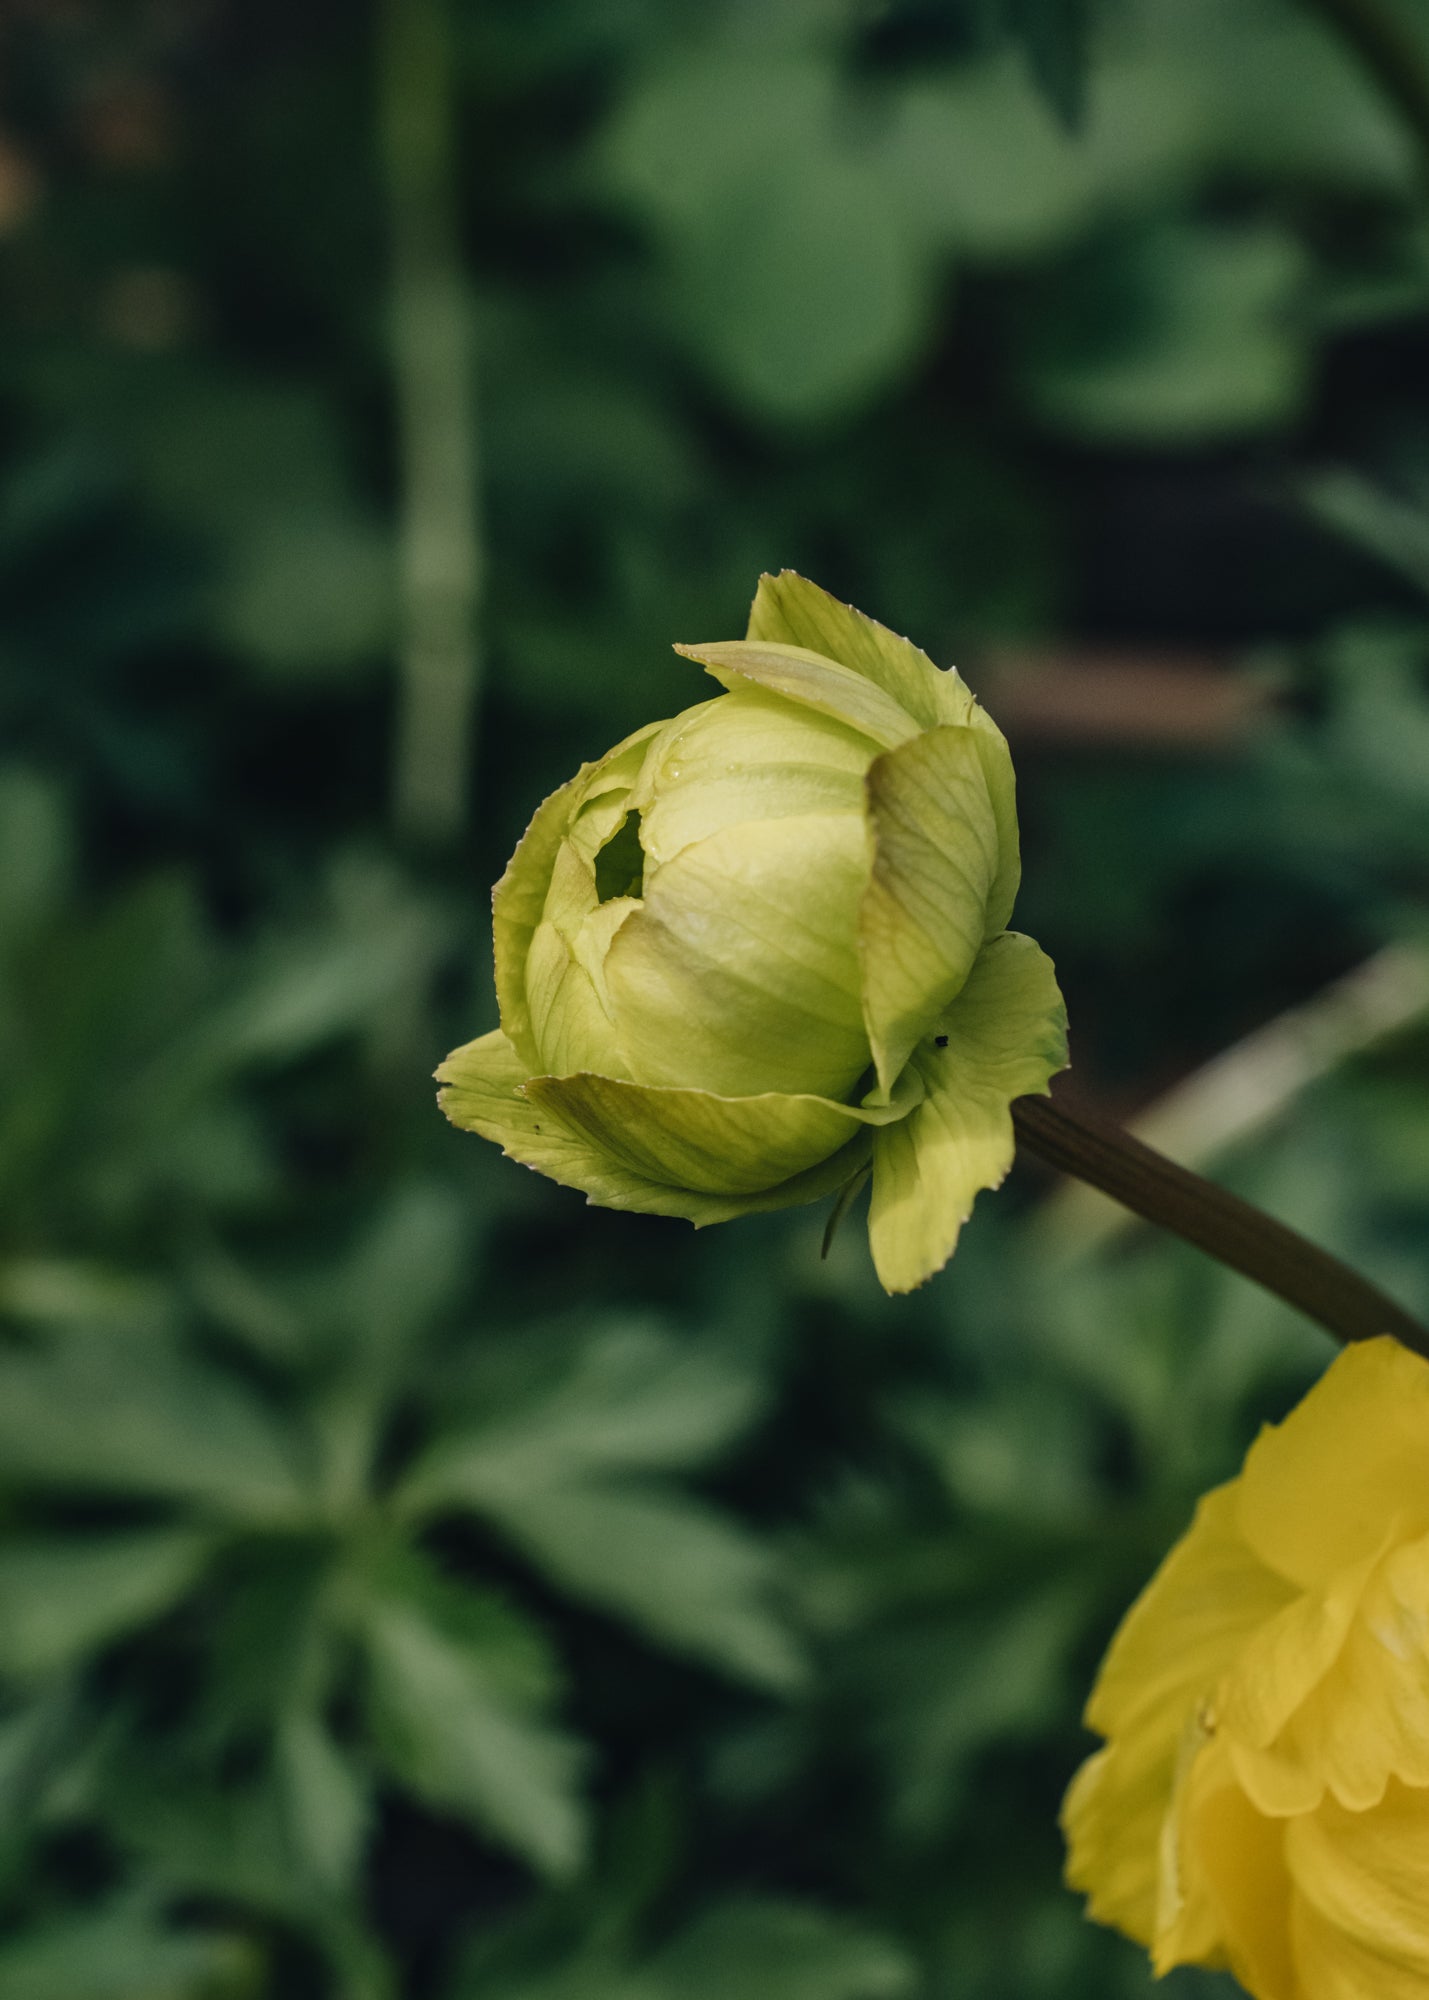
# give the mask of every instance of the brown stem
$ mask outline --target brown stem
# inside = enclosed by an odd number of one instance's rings
[[[1081,1112],[1074,1114],[1044,1097],[1023,1097],[1011,1108],[1019,1142],[1056,1168],[1098,1188],[1140,1216],[1167,1229],[1255,1281],[1346,1341],[1388,1333],[1429,1359],[1429,1330],[1343,1263],[1240,1198],[1177,1165],[1115,1125]]]

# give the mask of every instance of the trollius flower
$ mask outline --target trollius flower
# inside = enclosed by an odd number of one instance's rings
[[[912,1288],[945,1263],[977,1190],[1000,1182],[1012,1159],[1011,1099],[1041,1090],[1065,1060],[1065,1017],[1049,961],[1029,939],[1007,930],[1020,875],[1013,775],[1005,741],[956,674],[797,575],[762,578],[745,640],[676,649],[703,664],[725,692],[630,736],[543,802],[494,893],[495,965],[500,1027],[453,1053],[438,1071],[447,1116],[600,1205],[686,1217],[698,1225],[833,1194],[871,1170],[870,1235],[877,1272],[890,1291]]]
[[[1088,1723],[1108,1740],[1075,1777],[1064,1808],[1071,1885],[1088,1893],[1090,1914],[1150,1946],[1158,1972],[1183,1963],[1228,1967],[1257,2000],[1429,2000],[1429,1364],[1387,1337],[1349,1348],[1281,1426],[1262,1432],[1238,1477],[1211,1493],[1116,1635],[1088,1706]]]

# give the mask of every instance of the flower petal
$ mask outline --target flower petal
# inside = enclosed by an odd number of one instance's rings
[[[1429,1526],[1429,1364],[1386,1335],[1348,1346],[1282,1424],[1264,1429],[1250,1450],[1240,1484],[1242,1531],[1267,1563],[1301,1586],[1312,1587],[1378,1550],[1397,1520],[1406,1533],[1419,1534]]]
[[[543,1067],[527,992],[527,959],[532,939],[545,914],[553,875],[568,833],[579,813],[605,802],[613,831],[623,809],[623,797],[638,774],[648,743],[666,724],[657,722],[635,732],[600,759],[583,765],[574,777],[550,795],[538,808],[493,893],[493,926],[496,992],[503,1029],[530,1070]],[[592,876],[591,906],[595,900]]]
[[[503,1032],[498,1029],[453,1052],[438,1070],[441,1109],[453,1123],[495,1141],[513,1159],[566,1186],[582,1190],[593,1205],[683,1218],[699,1227],[747,1214],[815,1201],[837,1190],[867,1162],[870,1140],[866,1120],[855,1112],[835,1132],[835,1150],[807,1169],[752,1192],[718,1194],[674,1186],[646,1175],[597,1141],[579,1118],[571,1121],[529,1089],[527,1073]],[[592,1081],[588,1079],[537,1079],[539,1083]],[[841,1146],[836,1143],[842,1132],[851,1134]]]
[[[643,1086],[594,1074],[562,1077],[529,1078],[524,1089],[527,1099],[632,1173],[700,1193],[740,1196],[757,1193],[815,1167],[859,1136],[861,1127],[887,1124],[907,1116],[919,1090],[912,1081],[894,1105],[868,1108],[839,1104],[818,1096],[773,1094],[730,1098],[699,1090]]]
[[[1248,1636],[1292,1599],[1294,1592],[1247,1547],[1238,1530],[1235,1483],[1212,1490],[1200,1503],[1192,1523],[1125,1617],[1106,1656],[1086,1712],[1086,1724],[1111,1740],[1075,1778],[1062,1812],[1069,1845],[1068,1882],[1088,1895],[1090,1915],[1150,1945],[1156,1933],[1160,1866],[1159,1842],[1188,1726],[1200,1716],[1206,1729],[1215,1728],[1214,1693]]]
[[[644,904],[630,915],[613,939],[603,970],[612,1016],[632,1074],[644,1084],[694,1087],[734,1098],[778,1092],[845,1099],[869,1065],[869,1050],[858,983],[857,912],[869,869],[863,818],[840,813],[733,825],[685,848],[647,880]]]
[[[1236,1673],[1238,1690],[1269,1642],[1277,1640],[1284,1670],[1278,1678],[1291,1691],[1311,1677],[1315,1683],[1287,1716],[1285,1701],[1258,1716],[1243,1712],[1233,1696],[1227,1707],[1226,1728],[1249,1739],[1232,1745],[1238,1774],[1245,1787],[1266,1812],[1304,1811],[1318,1805],[1327,1788],[1342,1805],[1359,1812],[1377,1807],[1393,1777],[1415,1786],[1429,1785],[1429,1538],[1422,1538],[1349,1568],[1300,1604],[1319,1607],[1317,1624],[1328,1624],[1330,1611],[1345,1628],[1329,1659],[1316,1661],[1317,1648],[1290,1630],[1257,1634]]]
[[[880,1132],[875,1143],[870,1240],[879,1280],[890,1293],[912,1290],[947,1262],[978,1190],[1001,1183],[1015,1152],[1009,1104],[1018,1096],[1045,1091],[1048,1078],[1066,1064],[1065,1010],[1050,961],[1028,937],[1006,932],[984,948],[958,997],[936,1024],[947,1045],[922,1044],[908,1068],[921,1079],[926,1095],[905,1120]]]
[[[649,860],[661,865],[697,840],[742,823],[845,812],[861,822],[864,811],[864,777],[875,748],[862,733],[818,711],[801,707],[750,683],[686,713],[651,749],[630,804],[642,812],[641,842]]]
[[[1422,2000],[1429,1987],[1429,1800],[1422,1791],[1394,1784],[1375,1810],[1353,1813],[1330,1799],[1316,1812],[1288,1822],[1285,1854],[1294,1888],[1291,1922],[1300,2000]]]
[[[996,830],[997,863],[988,892],[985,933],[990,938],[1006,928],[1012,916],[1021,878],[1019,827],[1016,806],[1015,778],[1010,752],[1001,731],[982,708],[974,702],[968,721],[979,757]]]
[[[1222,1746],[1213,1741],[1205,1744],[1185,1774],[1168,1819],[1162,1856],[1170,1855],[1184,1897],[1174,1919],[1158,1931],[1153,1950],[1156,1973],[1162,1976],[1176,1964],[1228,1965],[1247,1992],[1266,2000],[1299,2000],[1292,1961],[1289,1878],[1285,1858],[1285,1823],[1260,1814],[1235,1782]]]
[[[714,678],[731,691],[743,685],[759,685],[793,702],[847,723],[880,747],[893,747],[918,733],[918,724],[900,704],[877,684],[848,667],[803,648],[781,644],[730,641],[696,645],[678,644],[674,650],[705,665]]]
[[[860,673],[888,693],[922,728],[947,722],[967,723],[974,698],[954,670],[940,671],[920,648],[852,607],[842,603],[794,571],[761,575],[749,620],[746,640],[804,648]]]
[[[873,853],[871,873],[857,917],[866,1028],[881,1084],[887,1089],[916,1046],[960,991],[985,940],[988,897],[998,869],[997,831],[974,730],[943,725],[873,760],[865,780]]]
[[[805,648],[864,675],[891,696],[924,729],[944,724],[967,724],[980,732],[978,745],[998,827],[999,867],[989,905],[988,937],[998,934],[1010,921],[1020,876],[1013,770],[1005,739],[954,669],[939,669],[923,650],[790,570],[760,578],[749,620],[746,640]]]

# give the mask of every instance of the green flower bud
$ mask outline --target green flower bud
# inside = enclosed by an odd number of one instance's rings
[[[542,803],[494,893],[495,972],[501,1027],[453,1053],[437,1073],[447,1116],[600,1205],[685,1217],[699,1225],[835,1193],[871,1170],[870,1241],[879,1278],[889,1291],[911,1290],[946,1262],[977,1191],[1001,1181],[1013,1158],[1010,1100],[1039,1091],[1065,1062],[1065,1014],[1050,962],[1031,940],[1006,930],[1020,876],[1013,774],[1005,741],[958,677],[903,640],[790,572],[761,579],[745,641],[676,648],[704,665],[726,692],[629,737]]]

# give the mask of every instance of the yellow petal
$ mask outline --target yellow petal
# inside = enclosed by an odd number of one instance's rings
[[[1292,1937],[1299,1984],[1296,2000],[1424,2000],[1429,1991],[1429,1792],[1393,1783],[1376,1809],[1353,1813],[1330,1799],[1315,1813],[1288,1822],[1285,1854],[1293,1884]]]
[[[1185,1888],[1184,1904],[1176,1922],[1157,1938],[1155,1960],[1158,1975],[1176,1964],[1227,1965],[1255,2000],[1300,2000],[1292,1964],[1289,1881],[1285,1857],[1285,1823],[1260,1815],[1235,1782],[1222,1745],[1213,1739],[1191,1769],[1176,1805],[1178,1864]]]
[[[1212,1490],[1199,1504],[1194,1520],[1126,1616],[1114,1639],[1087,1707],[1087,1724],[1111,1739],[1091,1781],[1076,1780],[1063,1811],[1069,1844],[1068,1881],[1088,1894],[1090,1915],[1150,1944],[1156,1928],[1158,1845],[1187,1728],[1199,1715],[1209,1730],[1215,1728],[1214,1700],[1219,1684],[1249,1635],[1293,1598],[1292,1590],[1257,1559],[1238,1533],[1236,1484]]]
[[[1389,1551],[1380,1561],[1345,1572],[1336,1584],[1358,1600],[1342,1644],[1314,1688],[1285,1723],[1269,1749],[1235,1752],[1242,1781],[1266,1811],[1301,1811],[1317,1804],[1327,1787],[1343,1806],[1360,1812],[1378,1805],[1392,1777],[1414,1786],[1429,1786],[1429,1538]],[[1352,1580],[1368,1570],[1358,1591]],[[1234,1726],[1228,1704],[1227,1731]]]
[[[1429,1529],[1429,1364],[1387,1335],[1348,1346],[1281,1425],[1265,1429],[1251,1448],[1240,1483],[1241,1531],[1265,1562],[1296,1583],[1311,1588],[1376,1551],[1397,1522],[1401,1540]]]
[[[1334,1576],[1322,1589],[1300,1595],[1247,1639],[1227,1680],[1221,1705],[1221,1723],[1239,1779],[1258,1808],[1275,1816],[1312,1810],[1323,1796],[1326,1778],[1322,1757],[1323,1692],[1345,1646],[1379,1552]]]

